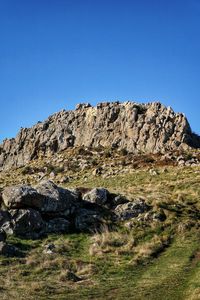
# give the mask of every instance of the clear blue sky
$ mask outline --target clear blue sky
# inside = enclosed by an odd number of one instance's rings
[[[30,0],[0,0],[0,139],[15,136],[21,126],[28,127],[62,109],[73,109],[78,102],[89,102],[93,104],[107,100],[135,100],[141,102],[158,100],[173,107],[175,111],[184,112],[187,116],[194,131],[200,133],[199,115],[200,111],[200,0]]]

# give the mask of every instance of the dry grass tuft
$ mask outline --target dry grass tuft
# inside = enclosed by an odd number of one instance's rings
[[[117,231],[113,232],[111,232],[107,230],[103,231],[105,232],[95,234],[91,239],[92,243],[89,249],[89,253],[91,256],[98,255],[102,255],[106,253],[114,252],[117,254],[128,252],[130,253],[133,252],[133,249],[135,245],[135,241],[131,232],[129,233],[122,233]]]
[[[153,257],[155,257],[160,253],[169,245],[170,241],[169,237],[167,236],[162,236],[154,235],[154,237],[149,241],[142,244],[139,244],[135,249],[135,255],[133,259],[129,262],[134,265],[142,263]]]

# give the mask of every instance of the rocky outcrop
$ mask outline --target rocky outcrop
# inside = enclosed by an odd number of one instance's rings
[[[97,230],[106,221],[107,215],[113,215],[111,211],[106,210],[103,206],[111,194],[106,190],[102,188],[95,189],[91,191],[88,200],[84,199],[78,190],[70,190],[59,187],[51,181],[43,181],[33,188],[33,187],[25,185],[7,187],[3,190],[2,197],[7,210],[0,210],[0,228],[9,234],[13,234],[27,238],[37,238],[50,233],[66,233],[80,231],[90,231]],[[100,196],[102,202],[100,206],[99,203]]]
[[[130,201],[125,197],[111,193],[104,188],[97,188],[85,191],[77,190],[70,190],[59,187],[50,181],[44,181],[35,187],[25,186],[26,185],[9,187],[4,189],[2,196],[6,210],[0,210],[0,241],[4,243],[6,238],[6,234],[14,234],[21,237],[33,239],[43,237],[50,233],[90,232],[96,232],[107,226],[113,225],[123,221],[135,218],[151,210],[150,206],[146,204],[145,200],[140,198]],[[41,205],[38,204],[40,199]],[[35,196],[36,201],[33,200]]]
[[[61,188],[56,185],[51,181],[42,181],[34,188],[24,185],[15,186],[11,187],[6,187],[4,190],[2,195],[4,203],[9,209],[25,208],[30,207],[39,210],[40,212],[48,214],[55,213],[67,215],[71,213],[75,210],[77,203],[79,200],[79,193],[77,192]]]
[[[169,150],[175,150],[189,146],[197,148],[200,147],[200,138],[192,132],[185,116],[180,113],[176,114],[169,106],[168,108],[157,102],[146,104],[139,104],[132,102],[119,103],[117,102],[112,103],[100,103],[96,107],[92,107],[88,104],[81,104],[73,111],[62,111],[51,116],[45,122],[40,122],[31,128],[22,128],[15,139],[6,139],[0,147],[0,170],[23,166],[37,157],[55,153],[69,148],[82,146],[95,148],[101,146],[122,149],[135,153],[152,153],[165,152]]]

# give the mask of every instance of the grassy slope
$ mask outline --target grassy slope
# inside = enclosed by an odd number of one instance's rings
[[[103,186],[113,191],[125,194],[132,198],[137,195],[144,196],[153,206],[164,208],[168,218],[164,225],[158,224],[143,228],[137,227],[132,230],[132,236],[137,242],[135,247],[144,248],[145,243],[152,240],[154,235],[162,235],[173,236],[169,245],[160,252],[151,254],[145,259],[136,264],[132,262],[136,254],[134,248],[130,248],[126,251],[118,246],[107,247],[103,254],[89,255],[92,242],[92,236],[85,234],[75,234],[63,236],[51,236],[44,240],[38,241],[25,241],[10,237],[10,242],[19,246],[24,252],[24,258],[0,258],[0,292],[2,299],[74,299],[78,298],[85,299],[200,299],[200,286],[199,282],[200,270],[200,264],[198,223],[200,204],[200,167],[192,168],[163,167],[158,169],[158,175],[152,176],[145,170],[138,170],[132,173],[117,175],[106,179],[99,176],[88,176],[86,181],[82,176],[65,186],[69,187],[82,186],[86,187]],[[54,242],[57,246],[57,253],[49,256],[43,253],[43,246],[48,242]],[[66,279],[65,274],[68,269],[83,277],[83,281],[75,283]],[[125,232],[121,229],[120,234],[123,239]]]

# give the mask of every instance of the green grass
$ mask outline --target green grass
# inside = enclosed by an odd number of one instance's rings
[[[76,234],[59,236],[53,235],[44,240],[32,241],[22,240],[11,237],[9,239],[10,243],[16,245],[24,251],[25,258],[0,258],[0,289],[3,299],[47,299],[74,299],[78,298],[83,299],[123,299],[125,298],[134,299],[196,299],[191,295],[197,295],[199,288],[198,277],[200,270],[197,254],[199,250],[199,235],[197,230],[193,229],[182,236],[175,236],[172,240],[169,246],[155,256],[153,255],[137,264],[133,264],[134,251],[120,254],[113,250],[107,252],[102,255],[91,256],[89,252],[92,236],[85,234]],[[81,276],[84,280],[77,283],[62,280],[62,275],[68,268],[78,274],[85,270]],[[152,231],[147,229],[143,234],[134,233],[138,245],[142,247],[146,242],[151,240],[153,235],[158,230]],[[51,255],[43,254],[44,244],[54,242],[57,246],[56,254]],[[165,233],[169,234],[168,227]],[[117,246],[112,248],[116,250]]]
[[[134,229],[127,229],[123,225],[111,234],[96,236],[99,245],[95,249],[95,254],[91,255],[91,248],[94,242],[95,234],[85,234],[51,235],[45,239],[33,241],[19,239],[15,237],[9,237],[9,242],[22,250],[23,254],[22,258],[12,258],[0,257],[0,293],[1,299],[95,299],[146,299],[193,300],[200,299],[200,254],[199,231],[200,209],[200,167],[187,167],[181,168],[173,166],[157,167],[157,175],[152,176],[147,167],[136,170],[132,169],[124,174],[120,173],[106,178],[92,175],[92,169],[87,169],[79,172],[65,187],[95,187],[102,186],[113,192],[124,194],[131,200],[139,196],[145,198],[148,203],[152,205],[154,210],[162,208],[167,216],[166,222],[155,222],[133,221]],[[48,243],[56,243],[56,254],[48,255],[43,253],[44,247]],[[65,277],[68,269],[84,280],[78,282],[71,282]],[[14,171],[12,175],[1,177],[2,186],[13,180],[13,176],[19,178]],[[166,237],[170,241],[162,246],[162,241]],[[133,244],[129,241],[133,239]]]

